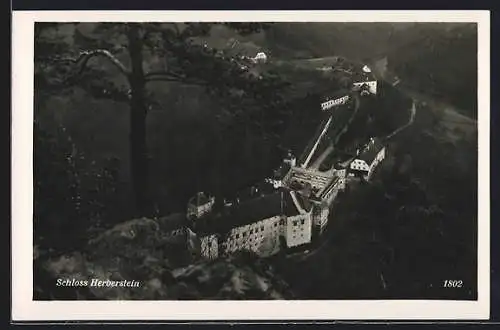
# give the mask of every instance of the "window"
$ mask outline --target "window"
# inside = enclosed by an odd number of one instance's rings
[[[293,222],[293,226],[297,226],[298,223],[295,219]]]
[[[236,235],[237,240],[238,239],[240,238],[240,234],[238,232]]]
[[[260,227],[261,231],[264,231],[264,226],[262,226]]]
[[[305,220],[303,218],[301,221],[302,226],[305,222]]]
[[[274,225],[274,227],[277,227],[278,223],[275,222]]]
[[[253,234],[253,229],[250,230],[250,235]]]
[[[243,232],[243,237],[246,237],[247,233],[248,232]]]

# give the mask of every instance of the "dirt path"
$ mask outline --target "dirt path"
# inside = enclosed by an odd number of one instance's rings
[[[443,111],[447,121],[455,122],[466,125],[470,125],[477,126],[477,120],[462,114],[459,110],[447,103],[440,101],[438,101],[427,95],[418,91],[411,89],[403,84],[400,78],[393,80],[387,77],[397,77],[387,69],[387,63],[382,63],[386,59],[381,59],[373,62],[373,72],[378,80],[382,80],[390,84],[403,94],[411,98],[416,102],[426,103],[431,107],[439,111]]]
[[[398,128],[390,134],[385,137],[385,139],[389,139],[397,134],[401,131],[413,124],[416,114],[416,104],[414,99],[410,111],[410,116],[409,121],[405,124]]]

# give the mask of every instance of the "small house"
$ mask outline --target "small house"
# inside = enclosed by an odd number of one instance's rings
[[[378,138],[371,138],[369,142],[362,151],[358,153],[354,160],[351,163],[349,168],[351,175],[355,175],[362,176],[364,179],[369,180],[378,164],[385,158],[385,147]]]

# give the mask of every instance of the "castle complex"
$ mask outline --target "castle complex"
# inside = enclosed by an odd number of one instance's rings
[[[285,251],[307,246],[321,238],[327,226],[330,211],[338,194],[345,189],[348,182],[357,178],[369,181],[377,165],[385,158],[385,148],[378,139],[373,138],[353,156],[336,163],[325,171],[318,170],[316,164],[333,150],[324,147],[335,141],[346,129],[355,113],[353,100],[367,93],[376,94],[376,82],[370,75],[370,70],[366,66],[359,78],[353,81],[352,90],[344,92],[327,99],[320,105],[324,118],[302,155],[297,159],[290,151],[272,176],[250,188],[246,195],[230,201],[224,199],[221,203],[216,203],[216,198],[200,192],[189,200],[187,208],[187,223],[184,228],[185,234],[195,238],[198,243],[196,248],[203,257],[213,259],[230,254],[238,250],[250,250],[263,257],[274,255],[280,251]],[[337,115],[342,111],[348,115]]]

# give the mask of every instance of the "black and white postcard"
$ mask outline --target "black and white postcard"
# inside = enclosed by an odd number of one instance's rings
[[[393,320],[475,320],[489,317],[489,11],[150,11],[21,11],[13,13],[12,210],[13,320]]]

